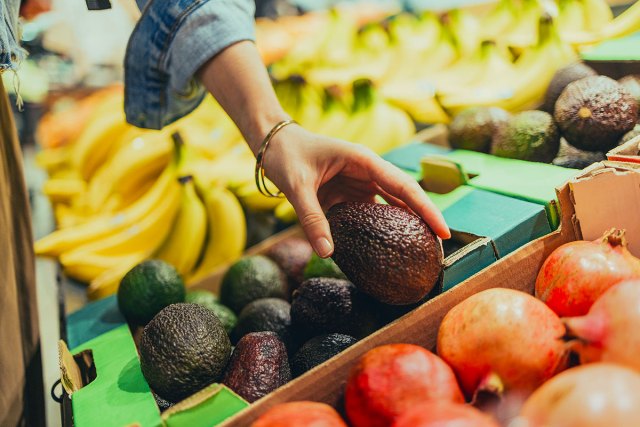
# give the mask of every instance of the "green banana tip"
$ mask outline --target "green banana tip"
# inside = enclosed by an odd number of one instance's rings
[[[178,181],[179,183],[184,185],[185,184],[193,181],[193,175],[186,175],[178,177]]]

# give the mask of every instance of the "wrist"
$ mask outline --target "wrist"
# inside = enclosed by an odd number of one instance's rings
[[[289,118],[291,117],[282,110],[277,111],[259,112],[246,114],[239,125],[241,131],[246,141],[254,154],[255,156],[258,152],[264,139],[273,128],[280,122],[291,119]]]

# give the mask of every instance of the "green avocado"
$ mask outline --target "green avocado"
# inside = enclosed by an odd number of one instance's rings
[[[533,110],[518,113],[512,116],[508,122],[498,127],[492,145],[491,154],[501,157],[537,162],[550,163],[558,154],[560,143],[560,135],[551,115],[543,111]]]
[[[476,151],[485,153],[489,153],[494,135],[497,127],[505,123],[509,120],[510,114],[505,110],[495,107],[472,107],[459,113],[453,120],[449,127],[449,143],[452,148]]]
[[[361,338],[374,332],[380,325],[377,313],[377,302],[358,291],[354,284],[347,280],[330,278],[313,278],[306,281],[294,292],[291,307],[291,321],[297,337],[302,341],[316,335],[328,333],[342,333]]]
[[[419,301],[426,297],[440,279],[443,268],[443,253],[441,243],[435,234],[423,220],[407,210],[389,205],[359,202],[346,202],[335,205],[327,212],[327,216],[334,242],[334,252],[332,257],[338,266],[359,290],[381,302],[394,305],[408,305]]]
[[[291,380],[291,373],[286,348],[275,332],[253,332],[242,337],[235,348],[222,382],[232,390],[246,400],[251,403],[268,394]]]
[[[199,304],[203,305],[220,302],[218,296],[212,292],[202,289],[191,289],[186,292],[185,302]]]
[[[357,342],[357,339],[351,336],[337,333],[331,333],[317,336],[305,342],[292,358],[290,362],[291,370],[293,377],[297,377],[317,366],[336,355]]]
[[[638,120],[638,105],[635,100],[623,86],[611,78],[603,76],[595,76],[581,79],[569,84],[562,93],[556,102],[554,116],[562,135],[571,145],[582,150],[606,152],[617,145],[624,134],[633,129]]]
[[[198,304],[211,310],[219,319],[228,334],[230,335],[237,322],[237,318],[234,312],[226,306],[220,303],[217,296],[210,291],[197,289],[187,291],[185,302]]]
[[[287,288],[285,275],[274,261],[262,255],[244,257],[233,264],[225,274],[222,280],[220,294],[220,299],[222,303],[232,309],[235,313],[239,313],[248,304],[256,299],[273,297],[278,298],[285,298]]]
[[[245,335],[252,332],[258,332],[269,331],[277,333],[280,338],[290,349],[293,344],[290,331],[291,325],[290,305],[287,301],[276,298],[262,298],[249,303],[240,313],[236,326],[233,332],[234,341],[238,341]]]
[[[231,343],[219,319],[209,310],[197,304],[180,303],[170,305],[162,310],[147,324],[142,333],[139,347],[141,370],[151,389],[164,400],[171,402],[178,402],[221,378],[231,354]]]
[[[287,277],[288,285],[288,296],[295,290],[304,279],[304,270],[312,255],[313,251],[312,247],[306,239],[299,237],[291,237],[279,242],[266,251],[266,256],[272,259],[281,269]]]
[[[554,113],[555,103],[567,85],[582,78],[592,76],[598,75],[596,71],[582,62],[575,62],[560,69],[555,73],[546,91],[543,105],[541,109],[542,110],[552,114]]]
[[[182,278],[173,266],[163,261],[154,259],[145,261],[137,265],[126,274],[121,281],[117,294],[118,307],[128,321],[136,325],[145,325],[161,310],[171,304],[185,302],[185,288]]]
[[[303,276],[305,280],[318,277],[324,277],[342,279],[346,279],[345,275],[331,258],[322,258],[313,252],[309,261],[304,270]]]

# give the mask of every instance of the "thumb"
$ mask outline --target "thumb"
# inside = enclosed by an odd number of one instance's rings
[[[317,255],[325,259],[333,254],[334,247],[329,225],[317,198],[316,193],[313,189],[305,189],[292,195],[289,199],[297,214],[300,223],[308,239]]]

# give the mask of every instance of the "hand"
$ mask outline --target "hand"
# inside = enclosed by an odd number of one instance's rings
[[[450,232],[441,214],[416,181],[391,164],[378,156],[366,147],[312,133],[294,124],[285,127],[274,136],[265,155],[264,166],[266,175],[287,197],[297,212],[299,220],[316,253],[323,258],[333,254],[333,243],[328,222],[324,214],[331,206],[344,201],[355,201],[374,202],[375,195],[379,195],[389,204],[409,209],[424,219],[439,237],[445,239],[450,237]]]

